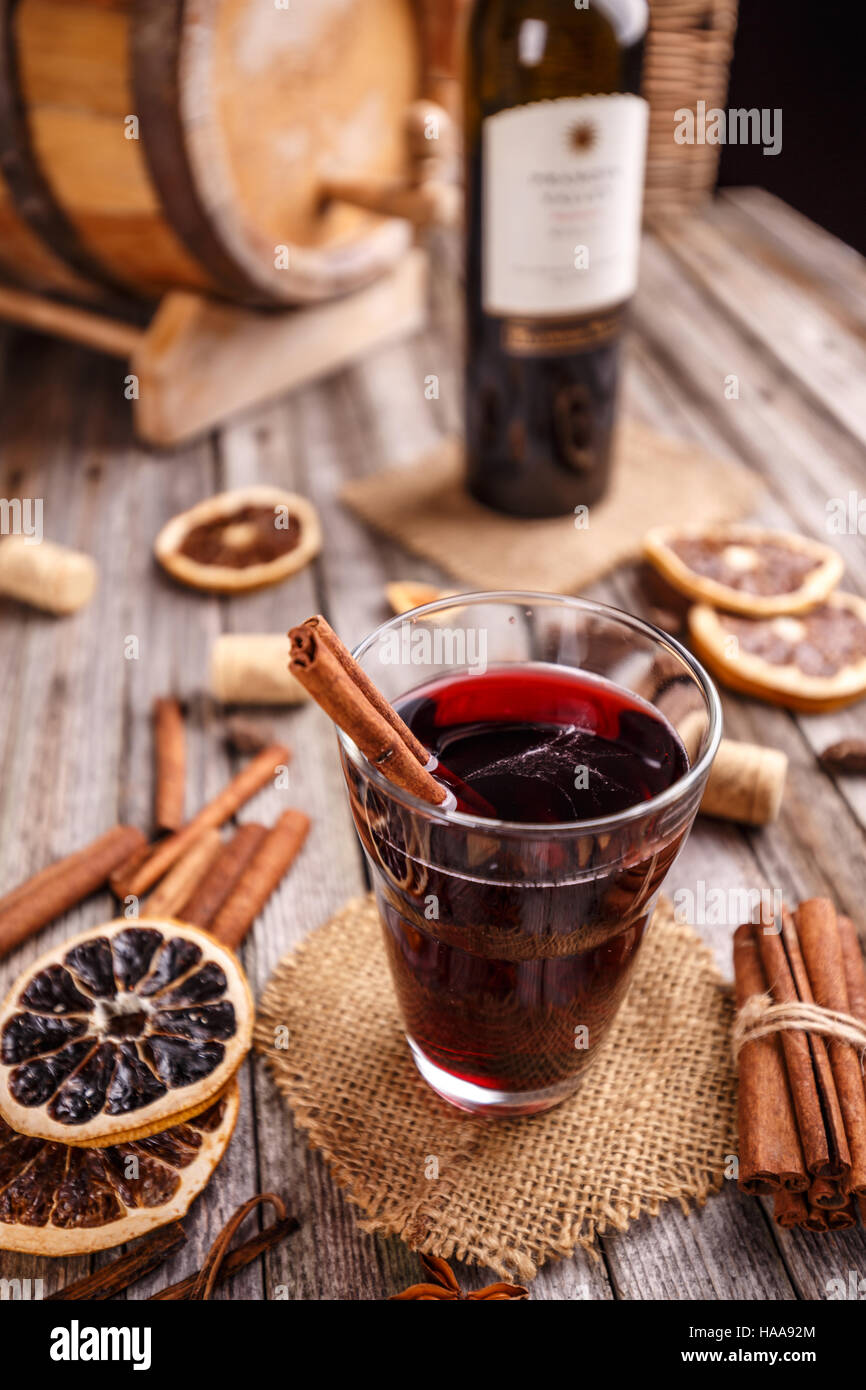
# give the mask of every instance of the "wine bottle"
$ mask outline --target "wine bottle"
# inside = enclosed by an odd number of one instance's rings
[[[649,8],[644,0],[477,0],[469,24],[466,76],[467,238],[467,450],[469,491],[496,510],[527,517],[556,516],[599,501],[608,485],[624,312],[636,286],[649,106],[638,93]]]

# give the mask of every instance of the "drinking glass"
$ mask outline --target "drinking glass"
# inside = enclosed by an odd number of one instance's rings
[[[599,1053],[625,993],[663,881],[691,829],[722,734],[718,692],[698,662],[674,639],[632,615],[585,599],[521,592],[497,592],[450,597],[398,617],[371,633],[353,655],[390,702],[397,704],[434,680],[507,667],[556,666],[618,687],[651,707],[678,733],[686,752],[687,768],[665,791],[613,815],[561,824],[507,822],[428,804],[390,784],[342,732],[339,747],[354,820],[368,861],[395,987],[411,1052],[422,1076],[437,1093],[459,1108],[484,1115],[523,1115],[545,1110],[572,1094]]]

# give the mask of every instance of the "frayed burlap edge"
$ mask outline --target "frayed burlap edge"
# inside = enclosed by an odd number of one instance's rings
[[[623,1231],[642,1215],[656,1216],[665,1201],[701,1206],[722,1186],[726,1156],[734,1151],[736,1080],[728,1046],[734,1006],[705,944],[662,903],[635,969],[631,989],[600,1058],[575,1097],[546,1115],[520,1120],[482,1121],[453,1110],[431,1092],[417,1074],[405,1045],[372,899],[352,901],[278,965],[262,997],[254,1038],[309,1144],[323,1153],[334,1179],[359,1210],[362,1230],[401,1238],[417,1251],[474,1262],[525,1282],[549,1259],[568,1257],[579,1247],[597,1258],[597,1237],[610,1230]]]

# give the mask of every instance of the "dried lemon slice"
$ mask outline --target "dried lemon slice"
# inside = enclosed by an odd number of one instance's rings
[[[116,921],[93,929],[54,947],[23,973],[0,1012],[0,1114],[17,1133],[85,1147],[110,1145],[152,1134],[204,1110],[231,1080],[250,1046],[254,1006],[238,959],[208,934],[186,924],[159,920]]]
[[[239,1090],[234,1080],[227,1091],[201,1114],[149,1138],[98,1149],[74,1147],[17,1134],[0,1119],[0,1249],[28,1252],[49,1256],[75,1255],[120,1245],[183,1216],[197,1195],[205,1188],[229,1144],[239,1109]]]
[[[866,695],[866,599],[838,591],[821,605],[805,613],[757,619],[717,611],[705,605],[696,605],[689,612],[689,628],[696,653],[719,679],[732,688],[787,707],[806,712],[819,712],[840,708]]]
[[[230,593],[251,590],[282,582],[307,564],[320,551],[322,539],[318,514],[307,498],[272,487],[256,486],[213,496],[169,521],[158,534],[154,547],[157,560],[178,580],[200,590]]]
[[[843,560],[833,548],[796,534],[744,526],[730,526],[707,530],[680,530],[664,527],[651,530],[644,539],[645,556],[676,589],[695,600],[734,612],[757,617],[801,612],[823,601],[837,586],[843,574]]]

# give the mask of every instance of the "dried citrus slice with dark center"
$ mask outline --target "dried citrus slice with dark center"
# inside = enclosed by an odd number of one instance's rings
[[[645,556],[674,588],[693,599],[732,612],[758,618],[802,612],[825,600],[838,584],[843,574],[843,560],[833,548],[797,534],[732,524],[706,530],[655,528],[644,539]]]
[[[226,1150],[235,1124],[239,1103],[237,1082],[231,1082],[228,1091],[202,1113],[155,1136],[106,1148],[79,1148],[18,1134],[0,1119],[0,1248],[52,1256],[81,1254],[118,1245],[183,1216],[195,1197],[203,1190]]]
[[[824,712],[840,708],[866,697],[866,600],[854,595],[836,591],[825,603],[803,614],[753,619],[714,610],[706,605],[696,605],[689,611],[689,629],[696,654],[720,680],[734,689],[802,712]]]
[[[232,1078],[250,1046],[253,1008],[248,986],[237,958],[205,932],[184,924],[156,920],[116,921],[61,944],[41,958],[21,976],[0,1013],[0,1113],[17,1133],[73,1145],[100,1146],[153,1133],[204,1109]]]
[[[258,588],[283,581],[313,559],[321,547],[321,528],[317,512],[307,498],[272,487],[258,486],[216,495],[170,520],[155,539],[155,557],[176,579],[198,589],[221,592],[234,592]]]

